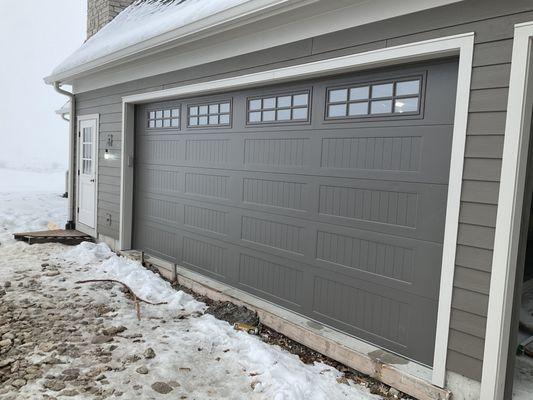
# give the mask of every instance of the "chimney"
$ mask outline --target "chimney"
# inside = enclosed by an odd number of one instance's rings
[[[108,23],[114,19],[120,12],[134,2],[134,0],[87,0],[87,40],[94,35]]]

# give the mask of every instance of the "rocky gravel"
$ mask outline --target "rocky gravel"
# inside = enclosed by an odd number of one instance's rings
[[[59,259],[51,260],[63,246],[51,245],[27,246],[21,243],[16,245],[26,249],[26,255],[16,260],[4,257],[0,264],[1,271],[0,282],[0,400],[48,400],[65,398],[102,400],[109,398],[130,398],[156,399],[173,391],[172,381],[166,382],[158,381],[160,373],[150,377],[150,370],[141,360],[158,361],[155,350],[145,344],[143,329],[155,330],[161,317],[151,316],[145,321],[136,321],[132,300],[126,291],[110,283],[97,283],[89,285],[76,284],[76,276],[88,272],[88,267]],[[131,314],[130,320],[138,323],[128,328],[116,322],[125,311]],[[147,376],[142,383],[135,379],[135,375]],[[185,399],[190,398],[186,393],[181,393],[179,398]],[[39,254],[37,258],[31,256],[36,250]]]
[[[35,398],[52,399],[58,397],[88,396],[95,399],[103,399],[122,396],[121,391],[111,387],[102,372],[111,371],[124,371],[131,361],[112,357],[119,344],[114,337],[119,333],[124,332],[127,328],[111,326],[114,309],[91,297],[91,288],[85,292],[65,288],[61,283],[66,281],[66,277],[61,277],[62,273],[68,275],[76,272],[76,267],[66,273],[57,265],[44,262],[38,270],[30,269],[15,271],[13,282],[7,281],[3,282],[4,295],[0,300],[0,398],[7,400],[26,398]],[[24,388],[32,386],[32,394],[24,395]],[[51,277],[60,277],[52,282]]]

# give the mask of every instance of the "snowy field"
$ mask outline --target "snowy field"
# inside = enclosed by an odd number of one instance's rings
[[[65,172],[60,170],[49,172],[42,171],[44,172],[16,169],[12,169],[0,168],[0,194],[4,195],[8,193],[21,192],[34,192],[57,193],[61,194],[65,192]]]
[[[205,306],[187,294],[175,291],[169,284],[136,262],[118,257],[105,246],[86,243],[73,247],[54,244],[32,245],[14,241],[11,235],[14,231],[44,229],[50,224],[62,226],[66,218],[66,200],[58,196],[63,190],[63,178],[0,170],[0,337],[0,399],[49,399],[66,396],[75,399],[102,399],[119,397],[125,399],[214,399],[325,400],[346,399],[363,400],[380,398],[354,382],[343,380],[340,372],[324,364],[305,365],[296,356],[245,333],[235,331],[229,324],[203,312]],[[137,295],[146,300],[167,303],[158,306],[141,303],[139,322],[131,297],[122,291],[120,285],[105,283],[76,284],[77,279],[117,279],[129,285]]]

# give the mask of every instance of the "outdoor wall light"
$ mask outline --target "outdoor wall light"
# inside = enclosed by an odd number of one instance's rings
[[[110,160],[115,158],[115,157],[108,148],[105,149],[104,159],[106,160]],[[113,136],[112,134],[108,134],[107,139],[107,147],[111,147],[113,146]]]
[[[105,150],[104,157],[105,160],[111,160],[115,158],[115,156],[109,151],[110,150],[106,148]]]

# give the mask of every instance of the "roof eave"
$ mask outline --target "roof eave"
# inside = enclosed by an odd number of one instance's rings
[[[56,74],[52,74],[44,78],[45,84],[52,84],[56,82],[63,84],[72,84],[75,79],[139,58],[143,56],[202,39],[245,24],[262,19],[319,1],[320,0],[278,0],[274,2],[270,0],[252,0],[247,2],[173,30],[154,37],[79,66]]]

